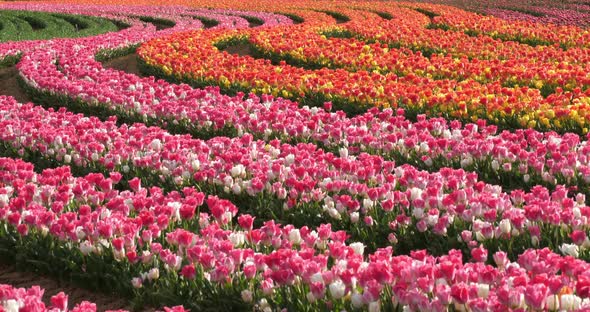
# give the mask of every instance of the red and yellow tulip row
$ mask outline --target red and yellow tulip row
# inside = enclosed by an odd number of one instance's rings
[[[294,27],[283,27],[250,32],[249,43],[264,54],[277,58],[293,60],[298,64],[320,66],[331,68],[341,68],[350,71],[362,70],[384,74],[392,72],[399,76],[405,76],[410,74],[435,79],[449,79],[461,81],[471,79],[483,84],[497,81],[506,86],[520,85],[543,90],[544,94],[551,93],[558,87],[567,91],[579,88],[586,90],[590,85],[587,65],[558,63],[536,59],[518,60],[470,60],[466,57],[457,58],[450,55],[433,55],[429,58],[406,48],[395,49],[384,43],[367,44],[355,38],[328,38],[323,34],[331,32],[342,32],[346,28],[321,28],[299,25]]]
[[[509,21],[491,16],[484,16],[473,13],[469,13],[453,7],[427,4],[415,4],[416,6],[433,12],[439,14],[433,19],[437,23],[443,23],[457,30],[464,31],[473,31],[494,37],[510,40],[523,40],[533,42],[537,42],[543,45],[552,45],[557,44],[568,48],[573,47],[578,47],[585,48],[589,46],[590,33],[575,26],[560,26],[523,21]]]
[[[533,59],[541,61],[561,62],[587,64],[589,57],[588,50],[582,45],[577,46],[573,43],[561,43],[557,42],[551,45],[545,45],[535,44],[535,37],[527,37],[524,33],[519,36],[498,35],[506,26],[498,26],[495,32],[486,32],[477,28],[459,27],[459,19],[467,24],[470,19],[486,18],[503,23],[507,22],[491,17],[487,17],[448,7],[419,7],[415,3],[410,7],[396,7],[392,6],[375,9],[379,11],[388,13],[395,18],[388,20],[352,20],[342,26],[356,35],[381,42],[423,51],[431,51],[443,55],[450,54],[458,59],[465,56],[471,59],[506,60],[516,59],[521,60]],[[424,15],[411,8],[419,9],[436,14],[442,14],[430,20]],[[572,33],[559,27],[550,25],[538,27],[549,27],[551,32],[558,33]],[[574,28],[578,31],[571,35],[573,39],[577,33],[584,33],[584,29]],[[561,48],[560,44],[569,48],[565,50]],[[447,19],[454,21],[447,25]]]
[[[267,60],[235,55],[217,50],[215,44],[233,39],[246,40],[253,31],[196,31],[174,34],[168,37],[152,40],[138,49],[138,53],[148,66],[159,68],[167,75],[203,84],[216,84],[225,89],[275,95],[297,100],[319,99],[314,104],[320,104],[327,100],[332,100],[345,110],[358,111],[358,106],[396,107],[400,105],[414,111],[468,120],[486,119],[508,128],[523,127],[533,127],[543,130],[550,129],[586,133],[590,114],[587,106],[590,101],[587,95],[576,89],[572,92],[559,92],[544,98],[538,89],[523,87],[506,88],[498,81],[485,84],[469,79],[461,81],[421,77],[412,72],[401,78],[391,72],[383,74],[361,70],[353,72],[342,69],[329,69],[309,70],[285,64],[274,65]]]

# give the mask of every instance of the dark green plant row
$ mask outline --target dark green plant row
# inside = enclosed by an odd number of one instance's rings
[[[202,16],[191,16],[192,18],[200,20],[203,24],[205,28],[211,28],[216,26],[219,25],[219,21],[209,18]]]
[[[155,25],[157,30],[165,29],[173,27],[176,25],[176,22],[172,20],[162,18],[147,16],[129,16],[132,17],[137,18],[141,21],[146,23],[150,23],[154,25],[154,27]]]
[[[124,24],[111,21],[107,19],[98,17],[55,13],[28,11],[18,11],[4,10],[0,12],[0,42],[9,41],[32,40],[42,40],[55,38],[78,37],[82,37],[96,35],[112,31],[116,31],[124,27]]]
[[[351,19],[346,15],[336,11],[326,10],[319,10],[315,11],[318,12],[326,14],[330,16],[335,19],[337,23],[342,23],[349,22]]]
[[[256,17],[245,15],[239,15],[239,17],[243,18],[247,21],[248,21],[250,29],[251,28],[256,27],[264,25],[264,20],[261,19]]]
[[[10,67],[18,63],[22,55],[20,52],[19,54],[6,56],[2,59],[0,59],[0,68]]]
[[[276,14],[280,14],[285,16],[289,18],[293,21],[294,24],[300,24],[304,22],[305,20],[301,17],[297,15],[290,13],[280,12],[276,12]]]

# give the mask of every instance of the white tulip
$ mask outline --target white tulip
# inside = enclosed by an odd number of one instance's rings
[[[500,229],[503,234],[507,234],[506,235],[511,233],[511,225],[510,220],[506,219],[504,219],[500,221],[499,226]]]
[[[301,243],[302,239],[300,233],[301,232],[297,229],[292,229],[289,233],[289,241],[293,244],[298,245]]]
[[[332,297],[337,300],[338,299],[342,298],[345,294],[346,288],[345,284],[340,280],[336,280],[329,285],[329,290]]]
[[[567,244],[565,243],[560,246],[560,250],[563,254],[575,257],[576,259],[579,255],[579,248],[577,245],[573,244]]]
[[[7,300],[6,300],[3,305],[4,311],[9,312],[18,312],[20,308],[20,306],[17,300],[11,299]]]
[[[350,246],[353,249],[355,253],[359,255],[363,255],[365,246],[364,244],[359,242],[354,242],[356,243],[351,243]]]

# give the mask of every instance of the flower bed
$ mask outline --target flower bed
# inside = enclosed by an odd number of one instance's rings
[[[294,28],[279,28],[271,34],[264,30],[201,32],[179,33],[167,38],[156,39],[140,47],[138,53],[148,66],[148,72],[175,81],[187,82],[196,87],[218,84],[225,93],[253,92],[290,98],[312,106],[320,106],[326,101],[332,101],[335,108],[344,110],[350,115],[359,114],[371,107],[403,107],[414,114],[419,113],[471,121],[485,119],[506,129],[533,127],[542,130],[572,131],[583,134],[587,133],[587,81],[585,65],[555,65],[551,59],[552,51],[547,52],[529,47],[536,55],[500,62],[491,60],[469,61],[473,53],[483,54],[499,42],[488,37],[471,37],[463,33],[428,29],[413,20],[408,8],[391,12],[399,17],[387,20],[375,15],[374,19],[353,19],[340,28],[325,29],[318,27],[298,26]],[[267,60],[229,54],[218,49],[237,44],[249,44],[257,56],[272,59],[274,64]],[[429,46],[469,47],[472,52],[443,56],[437,55],[446,51],[434,51],[435,55],[426,57],[420,55]],[[326,35],[345,30],[357,35],[364,40],[380,42],[370,45],[366,45],[354,39],[327,39]],[[519,51],[523,44],[507,41],[503,54]],[[573,53],[556,49],[557,58],[562,59],[562,54]],[[305,49],[296,46],[306,39]],[[419,41],[412,46],[405,41]],[[390,28],[395,28],[397,33],[388,32]],[[418,45],[420,53],[412,52]],[[421,37],[414,40],[416,31]],[[291,39],[283,39],[288,32]],[[408,25],[397,27],[400,22]],[[398,64],[388,68],[394,61]],[[523,66],[514,66],[517,61]],[[404,49],[391,49],[400,46]],[[407,63],[400,63],[400,58]]]
[[[44,273],[92,289],[118,293],[139,306],[175,306],[165,311],[240,310],[367,310],[371,311],[460,310],[590,310],[590,249],[589,164],[585,120],[584,64],[585,35],[565,32],[562,38],[548,31],[569,29],[486,19],[443,6],[405,4],[392,6],[379,3],[258,3],[251,8],[265,12],[243,11],[248,2],[224,3],[221,9],[32,4],[30,10],[94,15],[125,22],[129,28],[89,38],[3,44],[0,49],[5,64],[15,63],[23,87],[40,106],[0,95],[0,155],[13,158],[0,158],[0,257],[21,269]],[[65,295],[60,293],[50,309],[42,305],[40,289],[20,290],[5,286],[0,302],[6,310],[35,305],[37,310],[65,310]],[[138,48],[148,71],[177,80],[170,82],[103,68],[100,61],[131,52]],[[336,109],[367,101],[392,101],[397,109],[366,107],[351,117]],[[231,44],[243,43],[274,62],[231,55]],[[352,85],[373,79],[394,91],[388,96]],[[501,77],[486,77],[486,69],[503,57],[525,64],[522,71],[510,69],[509,62],[499,62],[493,72]],[[565,86],[546,96],[535,82]],[[218,84],[237,95],[223,95],[218,87],[194,88],[197,83]],[[201,65],[204,75],[225,75],[208,80],[189,75]],[[303,104],[272,95],[285,95],[303,96]],[[456,112],[451,109],[474,96],[478,99]],[[292,83],[292,91],[281,84],[305,78],[311,85]],[[74,310],[96,310],[91,303],[83,303]],[[530,86],[502,86],[515,80]],[[528,76],[533,70],[543,77],[532,81]],[[310,91],[314,86],[332,83],[332,87]],[[259,88],[263,95],[239,93]],[[572,60],[571,65],[553,64],[557,60]],[[1,4],[16,10],[24,4]],[[464,60],[465,73],[455,73]],[[177,83],[188,77],[193,86]],[[348,97],[359,90],[363,97]],[[408,41],[413,32],[417,41]]]

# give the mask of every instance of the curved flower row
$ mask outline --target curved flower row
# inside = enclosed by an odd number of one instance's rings
[[[202,141],[185,136],[171,135],[157,128],[148,128],[140,124],[117,127],[113,121],[103,122],[64,112],[53,112],[5,99],[0,108],[4,115],[0,122],[4,152],[33,159],[47,159],[101,171],[116,170],[129,179],[137,176],[146,185],[157,183],[174,189],[187,185],[198,185],[209,192],[242,202],[246,212],[265,218],[310,225],[329,222],[339,229],[349,229],[355,240],[361,240],[372,248],[390,242],[403,253],[421,246],[440,252],[455,246],[467,250],[479,241],[496,250],[510,248],[511,257],[527,246],[538,245],[560,248],[564,242],[571,241],[581,246],[575,252],[585,258],[588,250],[584,244],[590,210],[584,205],[585,197],[580,194],[571,199],[568,188],[559,186],[553,193],[538,185],[529,193],[518,191],[503,193],[500,187],[478,182],[476,174],[466,173],[462,170],[443,169],[436,173],[428,173],[406,165],[398,167],[380,157],[361,154],[355,158],[343,153],[340,158],[324,152],[309,144],[281,145],[277,140],[269,142],[254,141],[248,133],[237,139],[218,138]],[[570,238],[574,232],[583,234],[582,240]]]
[[[174,22],[179,23],[191,23],[202,18],[217,21],[217,28],[232,26],[237,28],[248,27],[248,21],[243,17],[259,19],[264,27],[271,27],[279,25],[287,25],[292,23],[292,20],[285,16],[266,12],[248,11],[244,11],[228,9],[205,9],[182,6],[144,6],[112,5],[92,5],[88,4],[82,5],[38,3],[31,4],[17,3],[5,3],[0,6],[4,9],[68,13],[73,14],[96,15],[107,17],[118,17],[123,19],[145,17],[163,18],[164,19],[169,18]],[[182,29],[176,29],[176,31],[182,31]]]
[[[172,21],[174,25],[156,32],[160,36],[185,30],[202,28],[203,24],[198,18],[217,21],[216,28],[240,28],[249,27],[249,22],[241,16],[253,17],[262,21],[264,27],[270,27],[282,24],[289,24],[293,22],[286,17],[281,15],[262,12],[257,12],[230,10],[212,10],[181,7],[135,6],[131,7],[118,5],[66,5],[38,3],[33,4],[27,3],[3,3],[0,8],[12,10],[29,10],[91,15],[120,20],[138,27],[147,27],[139,20],[146,17]],[[56,39],[48,41],[24,41],[0,43],[0,61],[8,57],[16,57],[38,48],[70,41],[70,39]],[[130,37],[130,33],[143,34],[143,40],[148,39],[147,34],[152,33],[149,27],[142,30],[128,31],[125,35]],[[132,42],[138,39],[126,38]],[[74,43],[80,44],[79,40]]]
[[[581,5],[577,7],[574,5],[563,8],[550,8],[540,7],[524,8],[502,9],[490,8],[485,10],[485,13],[510,21],[517,20],[546,24],[565,25],[571,25],[581,27],[587,27],[589,18],[587,8]]]
[[[589,33],[575,26],[559,26],[548,24],[542,24],[524,21],[508,21],[503,19],[492,17],[488,17],[475,14],[467,14],[462,10],[447,6],[425,5],[419,5],[419,7],[438,13],[440,17],[436,20],[459,30],[470,30],[511,40],[527,40],[545,45],[557,44],[567,48],[574,47],[588,48]]]
[[[245,32],[229,33],[225,31],[179,33],[148,42],[139,48],[138,53],[148,66],[157,68],[166,76],[200,85],[218,84],[226,91],[243,91],[277,95],[318,106],[331,99],[338,108],[353,114],[361,112],[370,106],[387,107],[402,106],[414,111],[468,120],[483,118],[507,128],[532,127],[586,133],[588,120],[587,107],[588,98],[580,89],[552,94],[544,99],[539,90],[526,87],[505,88],[499,81],[482,84],[470,79],[459,82],[447,79],[437,80],[410,74],[400,78],[392,72],[382,74],[360,70],[353,73],[343,69],[329,69],[309,70],[284,64],[274,65],[267,60],[255,59],[248,56],[239,56],[219,51],[213,44],[226,42],[233,38],[244,38]]]
[[[545,134],[532,130],[504,131],[496,135],[496,128],[482,122],[461,127],[458,122],[449,123],[440,118],[426,119],[420,116],[418,122],[411,123],[402,116],[389,111],[379,112],[371,111],[353,118],[347,118],[341,113],[332,113],[319,109],[298,108],[294,103],[280,99],[251,97],[247,98],[222,96],[216,89],[196,90],[184,85],[179,86],[102,68],[93,58],[96,48],[80,49],[74,53],[68,44],[57,50],[52,48],[51,53],[35,53],[24,58],[19,65],[19,70],[29,85],[44,92],[66,96],[119,113],[120,116],[206,137],[217,134],[234,136],[243,133],[252,133],[255,137],[265,139],[278,138],[285,142],[313,142],[334,151],[344,150],[351,155],[367,152],[405,163],[410,163],[424,169],[435,170],[446,166],[481,172],[482,179],[496,183],[512,180],[515,186],[532,186],[539,183],[551,186],[557,184],[577,185],[586,194],[590,181],[590,168],[587,143],[574,134],[558,135],[554,133]],[[60,60],[59,68],[54,64],[56,59]],[[117,46],[117,40],[110,40],[111,44]]]
[[[150,189],[150,196],[138,186],[131,192],[117,193],[104,184],[114,183],[113,179],[94,174],[83,178],[73,178],[66,167],[35,174],[30,164],[3,158],[0,162],[2,168],[3,218],[10,225],[6,234],[21,235],[31,249],[46,236],[55,237],[53,249],[62,248],[62,255],[74,254],[77,247],[86,261],[94,257],[114,267],[122,265],[135,272],[139,268],[151,268],[131,280],[131,284],[139,292],[160,291],[172,281],[175,289],[192,289],[197,300],[221,295],[210,291],[216,285],[227,285],[247,304],[255,304],[265,312],[273,307],[304,309],[367,308],[372,311],[405,307],[414,310],[429,309],[442,312],[450,306],[461,309],[494,310],[524,308],[555,310],[577,310],[590,306],[590,280],[588,263],[569,257],[561,257],[547,250],[527,250],[514,262],[509,261],[504,252],[496,252],[492,258],[484,248],[476,248],[471,251],[474,262],[464,263],[460,251],[451,251],[442,257],[433,257],[422,251],[415,251],[409,256],[393,256],[390,247],[364,257],[364,245],[357,243],[345,244],[346,232],[333,232],[328,224],[315,229],[281,226],[269,221],[259,228],[253,228],[251,215],[242,215],[237,218],[238,227],[227,229],[238,209],[228,202],[210,196],[206,201],[213,217],[184,213],[203,202],[203,194],[185,189],[183,197],[176,192],[165,196],[156,188]],[[3,289],[1,301],[5,307],[29,306],[44,309],[37,299],[43,295],[36,289],[24,294],[22,290]],[[166,226],[176,213],[184,220],[198,219],[199,235],[180,228]],[[59,311],[67,311],[67,297],[60,293],[51,301]],[[62,213],[56,206],[68,205],[71,210]],[[496,267],[485,264],[489,256],[494,260]],[[84,303],[80,306],[92,310],[92,304]],[[130,211],[136,211],[138,217],[130,217]],[[200,285],[209,285],[204,288],[192,288]]]
[[[68,295],[63,292],[58,293],[50,298],[50,306],[47,306],[43,300],[45,290],[39,286],[32,286],[28,289],[22,288],[17,288],[7,284],[0,284],[0,307],[6,312],[30,311],[39,312],[97,312],[96,304],[88,301],[83,301],[72,308],[68,310]],[[165,307],[164,312],[181,312],[186,311],[180,306],[171,308]],[[123,312],[123,310],[112,311],[108,310],[105,312]]]
[[[522,131],[495,133],[496,129],[482,123],[467,125],[419,116],[415,124],[404,119],[401,112],[375,110],[352,119],[320,109],[296,108],[294,103],[269,97],[224,97],[215,89],[198,90],[104,69],[92,58],[101,49],[122,48],[165,33],[197,27],[199,23],[177,23],[177,29],[155,32],[154,27],[134,22],[132,27],[119,33],[79,40],[62,41],[24,52],[19,69],[24,82],[43,96],[75,99],[78,106],[109,108],[102,116],[115,113],[185,132],[190,122],[197,121],[197,129],[227,130],[238,139],[218,138],[203,141],[140,124],[117,126],[113,117],[104,122],[59,110],[47,110],[0,96],[0,152],[48,164],[71,164],[74,171],[110,173],[109,178],[96,173],[75,179],[64,167],[35,175],[31,166],[1,158],[0,195],[3,226],[0,244],[17,244],[5,249],[51,259],[54,268],[70,267],[58,261],[73,261],[77,270],[96,270],[105,280],[111,276],[136,297],[162,304],[185,302],[234,310],[245,305],[267,311],[282,307],[291,310],[441,310],[576,310],[590,308],[588,264],[574,257],[589,259],[590,208],[573,185],[586,186],[587,148],[577,135]],[[534,187],[529,191],[502,192],[500,187],[480,182],[476,174],[445,168],[433,174],[363,153],[363,148],[377,154],[387,151],[398,157],[428,166],[489,166],[483,173],[507,172],[511,175],[552,185],[565,180],[568,186]],[[293,132],[303,141],[317,142],[341,153],[339,158],[310,144],[286,145],[270,137],[285,139]],[[344,12],[356,22],[362,16],[343,8],[331,13]],[[546,249],[531,251],[531,247],[548,247],[569,256],[561,257]],[[293,221],[295,226],[264,222],[269,217],[284,224]],[[285,115],[297,122],[285,127]],[[427,247],[437,258],[416,249]],[[280,22],[276,15],[266,14],[268,20]],[[461,147],[472,155],[462,158]],[[396,247],[381,249],[388,241]],[[212,195],[206,198],[195,186]],[[202,205],[211,215],[199,213]],[[392,250],[409,255],[392,256]],[[351,236],[360,243],[345,242]],[[245,131],[267,140],[259,141]],[[120,193],[113,188],[131,188]],[[234,11],[217,13],[242,15]]]
[[[394,19],[387,20],[375,20],[370,23],[352,20],[353,21],[339,26],[368,41],[375,41],[387,44],[393,47],[403,47],[429,54],[445,55],[449,54],[456,58],[462,58],[490,60],[516,60],[526,62],[531,59],[547,62],[563,62],[569,64],[586,64],[590,56],[588,49],[583,47],[573,47],[566,50],[554,45],[535,45],[531,43],[527,44],[527,40],[521,39],[522,43],[518,41],[493,38],[493,30],[487,35],[483,35],[472,29],[464,29],[464,31],[454,31],[449,24],[442,23],[442,16],[435,16],[432,20],[410,8],[400,8],[393,6],[386,6],[378,9],[393,15]],[[461,25],[461,19],[474,20],[481,18],[494,19],[445,6],[432,7],[415,4],[410,7],[417,9],[422,9],[434,15],[440,14],[452,20],[456,20],[457,28]],[[561,29],[555,28],[551,33],[559,33]],[[574,28],[579,33],[583,33],[584,29]]]
[[[513,157],[506,155],[505,153],[508,151],[512,152],[513,149],[512,148],[508,149],[510,148],[503,149],[499,148],[496,150],[500,153],[504,153],[506,159],[509,159]],[[176,99],[179,94],[180,93],[182,94],[183,92],[179,92],[172,95],[169,94],[167,95],[171,97],[170,100],[176,100]],[[92,76],[92,73],[85,72],[81,75],[80,76],[88,77]],[[558,139],[553,140],[553,143],[557,144],[561,142],[561,138],[556,138]],[[64,67],[68,67],[69,69],[70,63],[66,61],[64,63]],[[539,148],[543,146],[544,146],[544,142],[542,141],[540,141],[538,146]],[[552,180],[551,177],[552,176],[546,176],[545,178],[547,181]],[[542,166],[534,165],[533,168],[537,167],[541,169],[541,171],[544,166],[545,165]],[[505,141],[509,141],[513,138],[511,137],[506,137]],[[565,142],[576,142],[569,139],[567,140],[563,141]],[[538,154],[535,151],[534,153],[530,153],[531,156],[536,155]],[[565,161],[569,157],[562,157],[564,158],[559,158]],[[580,153],[583,153],[584,149],[579,149]],[[497,161],[495,165],[499,167],[500,164]],[[241,186],[237,187],[241,190],[243,189],[243,186]],[[59,77],[59,75],[56,75],[52,73],[53,74],[49,76],[55,76]],[[460,137],[458,137],[458,141],[460,141],[463,139]],[[463,163],[467,164],[470,160],[467,160]],[[508,170],[504,168],[508,168],[506,166],[502,166],[505,167],[501,170]],[[401,119],[401,124],[404,124],[403,119]],[[526,140],[523,136],[522,138],[525,143],[526,141]],[[493,163],[492,162],[488,163],[493,167]],[[424,152],[427,152],[427,150],[428,149],[424,148]],[[520,146],[520,144],[516,144],[513,146]],[[564,151],[567,151],[568,149],[569,148],[565,148]],[[518,169],[514,169],[517,170],[524,170],[520,168]],[[468,132],[465,133],[468,134],[472,132],[470,131]],[[551,162],[552,165],[556,163],[555,162]],[[134,84],[133,86],[140,86],[135,84]],[[149,109],[149,105],[148,106],[144,106]],[[475,150],[473,150],[473,152],[477,151],[477,149]],[[467,147],[470,144],[466,144]],[[187,92],[190,90],[186,89]],[[185,96],[186,98],[186,95],[189,93],[186,93]],[[497,170],[497,169],[492,168],[492,169]],[[65,55],[63,58],[65,59]],[[73,66],[76,64],[72,64]],[[388,115],[384,115],[384,117],[386,116]],[[511,155],[515,155],[517,154],[513,154]],[[501,157],[500,160],[501,161],[502,161]],[[427,127],[424,128],[428,128],[428,125]],[[62,57],[59,58],[62,59]],[[91,87],[90,84],[89,87]],[[165,108],[161,109],[164,110],[164,109]],[[157,117],[157,116],[158,115],[154,116]],[[515,159],[517,158],[515,157],[514,157]],[[31,73],[33,72],[32,70]],[[134,90],[129,90],[132,91]],[[460,154],[455,154],[458,155]],[[560,167],[555,167],[558,168]]]
[[[520,59],[511,58],[506,60],[470,60],[466,57],[458,58],[450,55],[434,55],[426,57],[405,47],[398,49],[390,49],[388,44],[380,43],[367,44],[356,39],[342,38],[327,38],[321,33],[341,32],[346,29],[341,27],[332,29],[309,27],[305,24],[294,27],[276,27],[270,31],[266,30],[249,32],[249,44],[254,46],[258,53],[276,60],[285,60],[305,67],[318,66],[333,68],[341,68],[351,71],[364,70],[370,72],[386,73],[392,72],[399,76],[406,76],[410,74],[437,79],[449,79],[461,81],[468,79],[484,84],[499,81],[502,85],[509,86],[517,85],[540,89],[545,96],[555,92],[558,86],[563,90],[571,91],[577,88],[588,89],[590,78],[586,64],[574,64],[556,63],[552,60],[542,61],[544,57]],[[366,20],[368,24],[379,23],[379,21]]]

